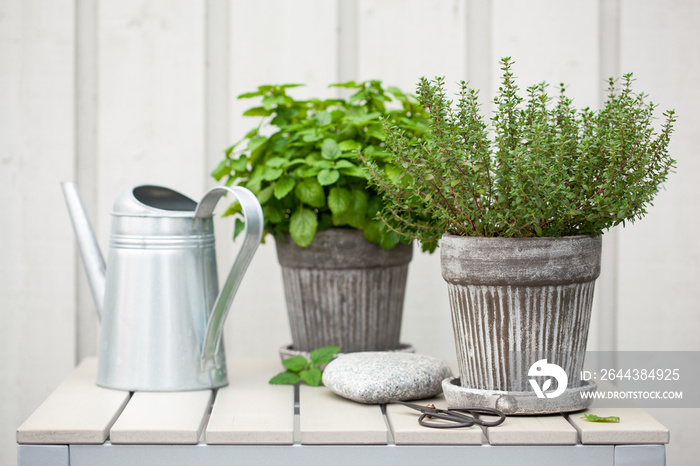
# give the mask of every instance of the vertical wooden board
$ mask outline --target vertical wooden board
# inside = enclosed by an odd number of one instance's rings
[[[418,421],[420,413],[410,408],[397,404],[386,404],[386,413],[395,445],[480,445],[484,443],[485,439],[482,428],[477,425],[470,427],[447,429],[438,429],[421,426]],[[447,406],[443,395],[435,398],[412,401],[417,404],[424,405],[433,404],[438,408],[446,409]]]
[[[614,416],[620,417],[620,423],[611,423],[591,422],[581,418],[583,413],[572,413],[567,415],[568,420],[578,432],[580,443],[585,444],[664,444],[669,443],[669,430],[644,410],[637,408],[592,408],[585,411],[586,414],[593,414],[601,417]]]
[[[0,361],[3,396],[0,406],[0,464],[16,463],[15,429],[67,375],[75,365],[74,290],[73,284],[75,269],[71,229],[60,193],[59,182],[73,177],[74,159],[74,77],[75,43],[74,2],[63,0],[32,1],[8,0],[0,6],[0,246],[0,299],[3,321],[0,331]]]
[[[263,359],[229,359],[228,365],[229,385],[218,390],[211,414],[206,429],[206,444],[289,444],[293,443],[294,425],[294,387],[285,385],[269,385],[267,381],[283,367],[277,360]]]
[[[291,2],[284,0],[270,0],[258,1],[234,0],[229,5],[229,39],[228,99],[229,127],[226,144],[219,149],[219,160],[223,159],[223,151],[260,123],[260,119],[241,116],[246,109],[260,105],[260,99],[236,99],[240,94],[251,91],[264,84],[301,83],[306,86],[290,90],[290,94],[298,98],[321,97],[334,97],[337,91],[327,86],[337,81],[337,39],[336,2],[324,0],[302,0]],[[280,268],[278,264],[273,238],[268,236],[265,244],[260,246],[237,293],[225,330],[228,354],[240,357],[278,357],[278,347],[291,342]],[[217,234],[220,276],[224,276],[241,242],[240,237],[234,245],[230,235],[221,228],[221,234]],[[221,200],[223,207],[229,205],[225,200]]]
[[[110,428],[129,400],[129,392],[108,389],[96,386],[97,358],[87,358],[70,375],[17,430],[17,444],[63,444],[76,443],[101,444],[108,438]]]
[[[367,0],[358,0],[358,54],[359,60],[357,74],[357,79],[381,79],[385,84],[398,86],[406,92],[415,92],[419,78],[423,76],[431,79],[443,75],[450,84],[466,78],[466,2],[455,0],[438,0],[430,2],[429,8],[422,0],[393,0],[378,2]]]
[[[200,438],[212,399],[213,392],[209,390],[201,391],[175,392],[135,392],[123,412],[110,431],[110,441],[114,444],[197,444]]]
[[[385,0],[380,2],[368,0],[357,0],[358,7],[357,32],[357,65],[356,80],[381,79],[384,85],[394,85],[408,93],[415,93],[418,81],[423,76],[432,79],[438,76],[444,76],[450,93],[454,92],[457,81],[470,79],[466,74],[467,52],[467,2],[456,0],[434,0],[428,3],[420,0]],[[415,346],[417,351],[443,358],[454,358],[454,346],[447,290],[445,283],[441,276],[439,254],[428,255],[420,252],[420,247],[416,244],[408,275],[402,324],[402,340]]]
[[[677,161],[677,168],[656,198],[644,219],[623,229],[620,234],[618,293],[619,311],[617,336],[619,350],[699,350],[700,315],[696,297],[697,279],[700,274],[700,248],[695,233],[700,225],[699,207],[700,193],[700,160],[697,156],[697,128],[700,124],[700,89],[697,84],[700,61],[697,51],[700,46],[700,4],[691,0],[679,0],[663,2],[622,0],[621,5],[620,44],[620,72],[635,72],[635,90],[646,92],[657,106],[657,116],[665,109],[676,109],[678,119],[671,140],[670,153]],[[653,414],[671,430],[673,439],[667,449],[668,464],[693,464],[700,455],[700,442],[696,441],[697,410],[659,409]]]
[[[562,415],[549,415],[547,416],[508,416],[504,422],[498,426],[485,428],[489,444],[494,445],[577,445],[577,432]],[[480,416],[485,420],[497,420],[497,416]]]
[[[572,98],[578,108],[597,107],[600,89],[605,89],[605,83],[599,82],[598,69],[598,2],[574,0],[540,0],[525,2],[514,0],[498,0],[492,3],[492,40],[493,54],[491,63],[483,65],[492,67],[492,85],[488,100],[492,100],[502,74],[498,62],[502,57],[510,56],[515,63],[514,68],[517,83],[522,90],[531,85],[545,81],[550,84],[550,95],[557,96],[559,83],[567,84],[567,95]]]
[[[312,387],[305,385],[300,385],[300,440],[302,444],[386,444],[388,440],[388,433],[385,421],[379,405],[368,405],[355,402],[339,397],[324,387]]]
[[[317,97],[322,98],[334,96],[337,92],[327,86],[336,82],[337,70],[337,16],[335,2],[320,0],[303,0],[292,2],[281,0],[265,0],[253,2],[242,0],[234,0],[230,7],[230,84],[231,144],[257,125],[260,118],[241,117],[245,109],[260,105],[260,99],[236,99],[240,94],[252,91],[262,84],[304,83],[304,88],[289,90],[290,94],[299,97]]]
[[[700,261],[700,248],[694,234],[700,225],[699,214],[700,187],[697,182],[700,172],[700,161],[697,156],[697,130],[700,120],[697,109],[700,104],[700,93],[695,76],[700,69],[700,59],[696,52],[700,44],[700,31],[697,26],[700,16],[700,4],[688,1],[656,2],[643,1],[639,2],[622,2],[621,43],[621,71],[635,74],[634,89],[649,94],[651,101],[658,105],[656,115],[662,120],[661,111],[675,108],[678,118],[669,151],[677,161],[677,169],[659,193],[645,218],[620,232],[619,287],[620,324],[618,334],[619,350],[700,350],[697,334],[700,329],[700,318],[695,291]]]
[[[140,183],[159,184],[172,188],[197,200],[204,192],[205,154],[204,125],[205,85],[205,2],[141,0],[100,3],[97,15],[98,25],[98,137],[98,230],[101,244],[105,245],[109,229],[109,213],[118,194],[131,185]]]
[[[76,182],[80,190],[84,206],[88,216],[93,221],[97,220],[97,195],[99,191],[97,175],[98,148],[97,143],[97,93],[98,89],[97,68],[98,49],[97,44],[97,17],[98,3],[93,0],[75,0],[76,55],[75,66],[75,126],[76,136],[75,159],[75,173],[71,180]],[[78,361],[90,356],[95,356],[98,351],[99,320],[95,308],[95,303],[85,274],[80,265],[76,280],[76,356]]]

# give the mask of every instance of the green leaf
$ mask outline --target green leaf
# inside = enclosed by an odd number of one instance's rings
[[[357,165],[356,165],[349,161],[344,159],[342,159],[335,162],[334,168],[338,169],[345,168],[358,168]]]
[[[323,188],[316,178],[306,178],[303,182],[296,185],[295,192],[296,197],[303,202],[313,207],[321,208],[325,206],[325,196]]]
[[[281,199],[287,195],[294,188],[296,183],[295,179],[289,176],[284,176],[276,181],[274,185],[274,195],[277,199]]]
[[[273,193],[274,186],[272,185],[268,185],[268,186],[261,190],[257,195],[258,200],[261,205],[266,203],[269,200]]]
[[[355,177],[368,179],[369,174],[368,176],[368,172],[364,169],[359,167],[349,167],[347,168],[341,168],[340,171],[342,174]]]
[[[355,88],[362,87],[359,83],[358,85],[355,81],[348,81],[348,82],[332,84],[328,87],[334,87],[351,88]]]
[[[351,204],[352,200],[352,196],[351,192],[347,189],[335,186],[331,189],[328,198],[328,205],[330,209],[333,214],[338,215],[343,213],[348,210]]]
[[[321,231],[329,229],[333,227],[332,216],[332,215],[326,212],[322,212],[320,216],[318,223],[317,231]]]
[[[329,169],[334,167],[335,166],[333,162],[328,160],[318,160],[320,161],[315,161],[311,163],[311,165],[317,168],[322,169]]]
[[[367,214],[370,219],[375,219],[382,209],[383,205],[382,198],[379,196],[371,196],[368,202]]]
[[[242,212],[241,204],[237,201],[236,201],[232,203],[222,215],[222,218],[237,214],[238,213]]]
[[[381,232],[382,222],[378,220],[370,220],[365,226],[363,230],[363,234],[365,238],[371,243],[379,245],[381,238]]]
[[[265,96],[262,101],[264,109],[270,110],[274,106],[285,102],[285,97],[283,96]]]
[[[225,176],[231,172],[231,170],[228,163],[228,159],[223,159],[211,173],[212,176],[218,181],[219,181]]]
[[[306,358],[302,356],[293,356],[283,360],[282,363],[286,368],[294,372],[299,372],[305,368],[308,362]]]
[[[602,417],[592,414],[588,414],[584,413],[580,418],[592,422],[615,423],[620,423],[620,417],[614,416]]]
[[[251,108],[247,110],[243,113],[243,116],[263,116],[261,117],[269,116],[273,114],[273,110],[262,107],[254,107],[256,108]]]
[[[268,137],[259,136],[253,138],[249,140],[247,148],[248,151],[252,152],[259,148],[260,147],[268,141]]]
[[[235,240],[239,234],[245,230],[245,225],[244,221],[237,217],[234,223],[234,228],[233,239]]]
[[[400,240],[400,235],[386,227],[386,225],[382,225],[383,227],[381,233],[381,237],[379,245],[385,249],[390,249],[397,245]]]
[[[331,361],[335,355],[339,352],[340,348],[337,346],[325,346],[311,351],[310,355],[311,364],[316,365],[320,365],[325,364]]]
[[[351,191],[352,198],[350,207],[343,213],[338,215],[333,215],[333,221],[335,226],[349,225],[354,228],[363,229],[367,221],[367,206],[369,196],[365,190],[354,188]]]
[[[328,138],[323,141],[321,149],[321,153],[322,157],[328,160],[334,160],[338,158],[343,153],[335,140]]]
[[[301,247],[306,247],[310,245],[313,240],[318,224],[317,216],[315,212],[307,209],[300,209],[292,214],[290,221],[290,228],[289,230],[293,240]]]
[[[266,161],[265,165],[272,168],[284,168],[289,162],[286,158],[280,157],[273,157]]]
[[[321,185],[326,186],[335,183],[339,179],[340,175],[340,171],[333,169],[324,169],[320,171],[317,177],[318,181]]]
[[[286,371],[278,374],[269,380],[269,384],[278,385],[293,385],[297,383],[301,378],[299,374],[290,371]]]
[[[263,213],[266,224],[266,228],[271,224],[275,224],[283,222],[286,218],[284,217],[284,213],[280,211],[280,210],[277,206],[265,205],[263,207]]]
[[[237,171],[243,172],[247,172],[248,157],[244,154],[242,155],[236,159],[232,159],[231,162],[231,168]]]
[[[259,91],[254,91],[256,92],[250,92],[241,94],[237,96],[237,99],[246,99],[256,97],[263,95],[263,93]]]
[[[346,140],[341,142],[338,145],[342,152],[350,151],[355,151],[363,146],[362,145],[361,143],[355,140]]]
[[[316,121],[319,126],[324,126],[330,124],[332,120],[331,114],[329,112],[325,111],[321,111],[317,113],[316,112],[315,119]]]
[[[317,368],[313,368],[301,371],[299,375],[308,385],[313,386],[317,386],[321,385],[322,379],[322,371]]]
[[[263,172],[262,177],[264,180],[269,181],[274,181],[280,177],[284,172],[284,170],[279,168],[268,168]]]

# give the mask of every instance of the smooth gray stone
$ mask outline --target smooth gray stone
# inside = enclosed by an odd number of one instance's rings
[[[338,395],[362,403],[385,403],[395,399],[402,401],[432,397],[442,392],[441,382],[452,374],[448,364],[436,358],[419,354],[388,352],[360,352],[344,354],[329,363],[323,373],[323,384]]]

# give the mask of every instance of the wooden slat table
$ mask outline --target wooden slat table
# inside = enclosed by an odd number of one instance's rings
[[[430,429],[418,426],[416,412],[398,405],[361,405],[336,396],[324,387],[270,386],[266,381],[282,367],[277,360],[231,360],[229,370],[230,386],[218,390],[169,393],[123,392],[95,386],[96,359],[84,360],[73,373],[17,430],[19,466],[146,465],[257,465],[272,464],[301,465],[326,463],[336,465],[436,464],[445,460],[455,464],[502,464],[635,465],[665,465],[665,445],[669,440],[669,431],[644,411],[636,408],[615,409],[613,413],[595,407],[586,411],[603,416],[613,414],[622,417],[620,424],[601,424],[582,421],[579,414],[530,417],[510,417],[500,426],[493,428]],[[442,397],[428,401],[444,408]]]

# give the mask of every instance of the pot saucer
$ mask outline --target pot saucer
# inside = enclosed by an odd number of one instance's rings
[[[498,409],[508,415],[533,415],[563,413],[583,410],[588,408],[592,402],[592,398],[583,397],[582,393],[587,392],[594,393],[597,387],[596,383],[592,381],[582,381],[579,387],[567,388],[562,394],[555,398],[538,398],[534,392],[487,390],[469,388],[460,386],[460,377],[452,377],[443,380],[442,386],[446,401],[449,407],[472,406],[486,407]]]
[[[282,346],[279,350],[279,353],[282,360],[289,358],[293,356],[303,356],[309,359],[310,352],[297,350],[293,348],[292,344]],[[396,352],[415,353],[414,347],[410,344],[400,343],[398,348],[385,351],[392,352]],[[336,356],[337,357],[346,353],[338,353]],[[326,366],[324,365],[322,369]]]

